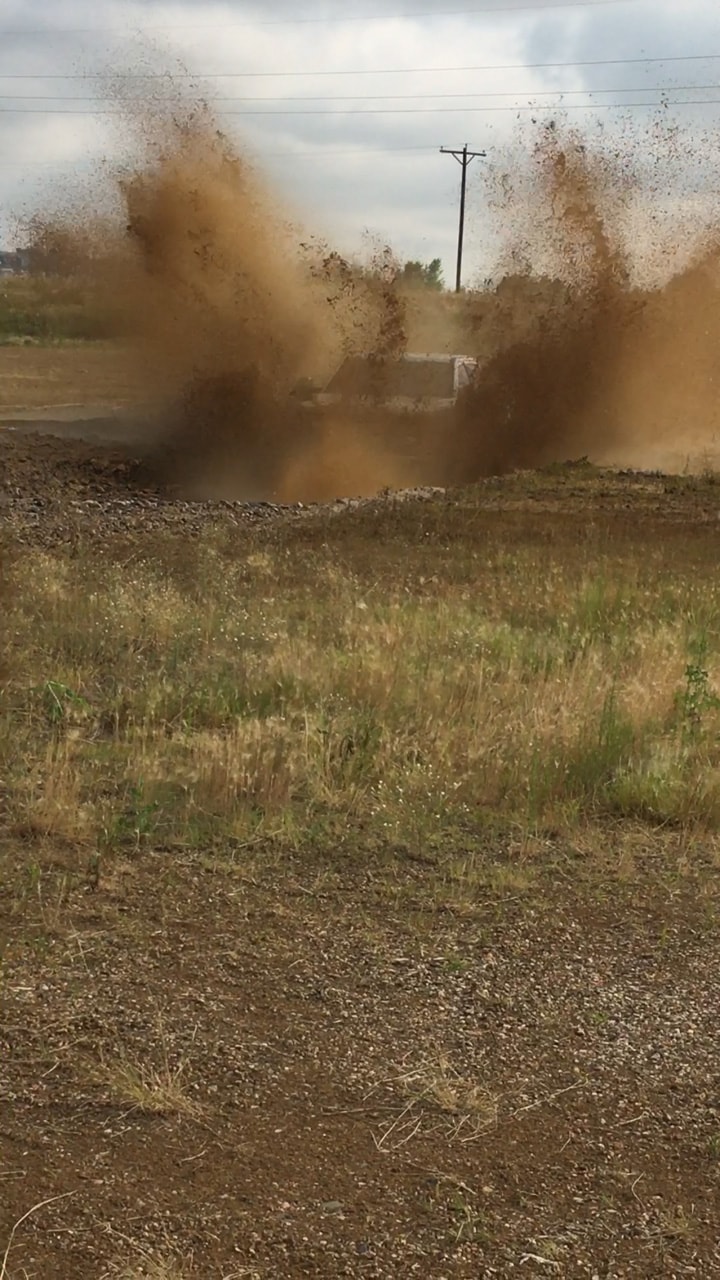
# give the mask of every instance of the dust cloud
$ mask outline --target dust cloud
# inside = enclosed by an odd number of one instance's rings
[[[663,229],[657,225],[658,195],[677,196],[664,185],[683,143],[673,131],[654,130],[614,154],[591,149],[576,131],[545,126],[539,132],[518,183],[502,170],[491,176],[496,214],[501,212],[511,232],[495,298],[504,321],[470,401],[463,407],[453,436],[457,453],[449,464],[454,479],[584,456],[598,462],[675,470],[712,464],[720,437],[720,275],[720,227],[707,200],[681,224],[678,212]],[[655,170],[643,186],[638,146],[652,145]]]
[[[608,463],[677,469],[710,458],[720,426],[718,399],[720,238],[704,212],[694,229],[693,250],[678,264],[678,241],[688,248],[687,226],[659,228],[652,196],[679,194],[662,186],[680,150],[675,135],[657,128],[612,150],[562,125],[540,125],[520,139],[509,161],[490,168],[484,195],[489,215],[505,227],[502,253],[490,282],[459,297],[403,287],[392,252],[382,249],[364,263],[351,263],[309,235],[238,146],[223,134],[206,103],[171,87],[151,100],[113,90],[121,113],[125,161],[97,179],[105,191],[34,222],[36,251],[82,271],[113,318],[148,405],[148,464],[169,485],[190,496],[310,501],[418,484],[466,483],[483,475],[582,456]],[[344,355],[363,352],[389,360],[406,350],[452,352],[478,358],[477,383],[451,413],[406,415],[321,409],[298,391],[299,384],[322,386]]]
[[[344,355],[361,351],[391,354],[404,348],[403,308],[394,286],[397,269],[389,252],[376,254],[365,270],[352,266],[302,229],[251,162],[220,130],[209,107],[182,91],[133,83],[132,96],[126,98],[122,84],[112,91],[120,116],[124,160],[117,170],[101,169],[81,196],[71,194],[58,209],[34,218],[29,235],[39,267],[83,276],[99,313],[110,316],[148,413],[148,466],[170,486],[194,497],[307,499],[325,497],[358,484],[368,493],[403,479],[406,470],[389,455],[375,433],[371,447],[358,424],[320,415],[296,393],[301,381],[322,385]]]

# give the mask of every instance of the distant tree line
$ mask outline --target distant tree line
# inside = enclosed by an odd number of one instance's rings
[[[411,287],[426,288],[440,292],[444,287],[444,283],[441,259],[436,257],[427,264],[416,260],[410,260],[405,263],[400,273],[399,278],[401,282]]]

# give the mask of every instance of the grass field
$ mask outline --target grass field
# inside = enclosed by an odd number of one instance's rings
[[[117,342],[116,325],[93,304],[87,287],[77,283],[31,276],[0,277],[0,414],[10,414],[14,411],[73,404],[113,405],[137,400],[141,394],[121,342]]]
[[[42,342],[92,341],[112,337],[117,327],[113,320],[94,299],[91,287],[80,281],[36,275],[0,276],[0,344],[26,340]]]
[[[97,846],[144,843],[201,848],[230,839],[332,847],[349,822],[357,824],[358,844],[396,843],[420,853],[511,829],[522,835],[598,822],[641,821],[660,829],[698,824],[713,832],[720,822],[720,613],[714,547],[676,527],[640,538],[631,520],[610,531],[592,522],[579,529],[513,512],[493,522],[470,491],[462,499],[414,506],[397,503],[332,524],[322,519],[264,541],[236,544],[226,530],[215,531],[196,546],[154,543],[120,558],[90,544],[70,558],[44,553],[23,556],[14,573],[10,636],[17,694],[4,739],[13,752],[7,810],[26,830]],[[696,489],[712,480],[675,482]]]
[[[110,535],[92,510],[52,538],[7,541],[2,666],[0,869],[10,1117],[4,1129],[0,1250],[8,1243],[7,1277],[426,1276],[530,1275],[711,1276],[718,1262],[717,895],[720,813],[720,654],[716,538],[720,491],[715,478],[624,477],[577,467],[512,477],[430,500],[388,500],[249,527],[211,507],[202,537],[136,524]]]

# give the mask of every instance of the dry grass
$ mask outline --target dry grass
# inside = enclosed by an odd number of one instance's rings
[[[134,1261],[119,1260],[104,1271],[101,1280],[195,1280],[205,1276],[205,1272],[201,1273],[194,1267],[192,1259],[180,1259],[170,1249],[166,1252],[150,1252],[129,1240],[126,1245],[126,1251],[134,1255]],[[221,1274],[218,1280],[260,1280],[261,1273],[254,1268],[240,1266]]]
[[[33,1217],[47,1207],[69,1198],[73,1193],[63,1193],[59,1195],[49,1197],[32,1205],[13,1223],[4,1251],[0,1260],[0,1280],[10,1280],[10,1274],[8,1267],[10,1256],[18,1233],[29,1221]]]
[[[85,1071],[90,1080],[104,1091],[114,1103],[145,1114],[191,1119],[198,1119],[203,1113],[202,1103],[194,1095],[189,1064],[185,1056],[180,1056],[172,1050],[162,1018],[158,1015],[151,1043],[147,1047],[142,1059],[120,1046],[121,1036],[115,1031],[111,1038],[113,1048],[108,1052],[101,1049],[99,1061],[86,1063]]]
[[[444,1053],[434,1053],[410,1070],[404,1070],[389,1083],[399,1088],[406,1101],[394,1116],[382,1124],[376,1143],[379,1150],[390,1151],[404,1147],[419,1134],[441,1132],[448,1141],[473,1142],[497,1124],[497,1099],[485,1085],[466,1078]]]
[[[140,1249],[133,1249],[138,1258],[133,1262],[119,1261],[104,1272],[102,1280],[189,1280],[193,1273],[189,1264],[181,1261],[170,1254],[149,1253]]]
[[[91,1071],[92,1078],[104,1087],[114,1102],[148,1114],[195,1118],[201,1114],[201,1105],[188,1093],[188,1079],[185,1063],[173,1068],[166,1062],[159,1068],[146,1064],[134,1062],[123,1056],[102,1060],[99,1066]]]
[[[598,545],[579,545],[576,530],[550,548],[536,534],[497,523],[492,544],[483,541],[467,512],[440,507],[425,518],[433,541],[417,537],[417,512],[389,514],[371,528],[363,514],[331,529],[325,522],[276,537],[243,540],[217,530],[198,546],[158,543],[106,555],[88,545],[75,554],[25,551],[10,568],[12,597],[1,657],[14,673],[4,705],[0,765],[6,788],[5,822],[40,841],[63,840],[103,859],[148,847],[228,850],[261,840],[282,847],[403,847],[422,857],[441,848],[447,899],[475,893],[490,881],[482,843],[502,830],[519,855],[491,875],[510,892],[530,885],[546,832],[583,833],[591,823],[617,821],[658,829],[716,829],[720,823],[720,595],[713,558],[696,545],[605,535]]]
[[[136,516],[122,526],[114,510],[85,516],[87,535],[50,550],[13,549],[0,651],[10,676],[0,708],[0,872],[6,905],[8,993],[13,1042],[8,1086],[17,1101],[3,1238],[9,1277],[73,1270],[108,1280],[180,1280],[281,1275],[293,1266],[391,1274],[437,1266],[478,1274],[492,1266],[560,1273],[611,1253],[627,1274],[713,1265],[718,1124],[711,1107],[715,929],[720,779],[720,616],[717,573],[717,500],[678,480],[673,519],[647,520],[639,511],[646,482],[633,482],[605,516],[609,479],[560,475],[574,501],[545,510],[541,478],[526,477],[443,502],[397,504],[239,527],[219,508],[198,538],[188,538],[184,511]],[[160,1140],[168,1150],[150,1171],[137,1163]],[[44,1208],[44,1195],[77,1186],[73,1200]],[[50,539],[51,523],[27,534]],[[25,1141],[29,1113],[38,1141]]]

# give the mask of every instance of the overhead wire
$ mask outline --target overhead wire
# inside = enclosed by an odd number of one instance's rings
[[[668,85],[638,85],[630,87],[590,88],[539,90],[496,91],[490,90],[447,93],[430,93],[334,95],[309,95],[275,97],[238,95],[211,95],[209,102],[227,102],[280,103],[378,101],[443,100],[466,98],[501,98],[585,96],[634,93],[666,93],[720,91],[720,83],[708,84]],[[92,102],[97,98],[87,95],[43,94],[0,94],[0,101]],[[153,101],[145,95],[136,95],[122,100],[129,102]]]
[[[376,75],[439,74],[524,70],[588,68],[597,66],[664,65],[672,63],[694,63],[720,60],[720,53],[705,53],[693,55],[670,55],[663,57],[614,58],[550,62],[529,62],[506,64],[481,64],[433,67],[422,66],[343,69],[249,71],[211,72],[166,71],[128,72],[0,72],[0,80],[113,80],[119,82],[135,80],[143,81],[162,80],[169,82],[180,80],[240,79],[314,77],[338,77]]]
[[[718,105],[720,98],[678,99],[673,96],[678,93],[717,92],[720,85],[653,85],[629,88],[541,90],[527,94],[525,102],[503,105],[440,107],[317,109],[221,110],[219,114],[227,116],[268,116],[318,115],[335,116],[381,114],[481,113],[591,110],[631,111],[664,108]],[[455,73],[627,66],[667,66],[671,64],[710,63],[720,60],[720,53],[696,54],[545,62],[434,67],[359,68],[340,71],[243,71],[196,74],[189,72],[157,72],[121,73],[108,77],[107,73],[0,73],[0,80],[90,81],[156,81],[226,79],[262,79],[317,76],[336,77],[378,75],[451,74]],[[498,98],[522,98],[523,92],[469,92],[449,94],[412,94],[326,95],[271,98],[213,94],[211,101],[272,103],[386,101]],[[62,108],[57,105],[51,108],[0,107],[0,114],[77,115],[83,117],[122,114],[118,111],[96,108],[90,111]],[[575,103],[564,101],[569,96],[598,96],[612,93],[657,94],[660,99],[653,102]],[[2,101],[91,102],[93,97],[60,95],[0,95]],[[321,148],[311,151],[288,151],[271,153],[288,157],[361,154],[358,148],[342,151]],[[416,146],[362,149],[365,154],[421,154],[435,147]],[[557,98],[557,102],[538,105],[538,98]]]
[[[411,19],[536,12],[612,7],[634,3],[638,0],[539,0],[535,3],[493,3],[455,9],[437,9],[409,10],[398,13],[323,15],[266,19],[262,18],[237,21],[178,23],[135,24],[131,23],[101,26],[30,28],[18,28],[0,31],[0,38],[20,36],[46,36],[50,34],[107,34],[119,31],[137,31],[141,32],[196,30],[223,31],[232,29],[300,25],[333,25],[358,22],[380,22]]]
[[[298,117],[311,116],[342,117],[350,115],[387,115],[474,114],[547,110],[568,111],[586,110],[595,111],[642,109],[646,110],[659,107],[704,106],[720,103],[720,98],[688,99],[677,100],[664,96],[659,102],[565,103],[548,104],[543,108],[532,102],[519,104],[467,107],[360,108],[343,109],[335,111],[323,108],[283,110],[219,110],[217,115],[227,117]],[[0,107],[0,114],[10,114],[79,117],[118,117],[124,115],[123,111],[115,109],[25,108]]]

